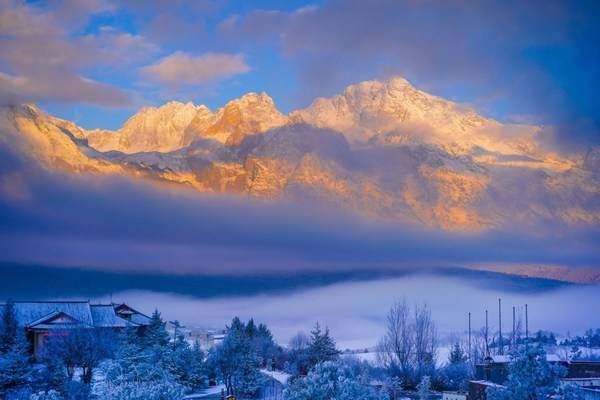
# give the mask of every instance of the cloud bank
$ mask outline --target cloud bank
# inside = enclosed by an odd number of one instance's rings
[[[148,183],[132,182],[128,178],[68,176],[41,170],[3,150],[0,166],[0,261],[21,262],[106,268],[202,274],[300,273],[306,271],[346,271],[427,266],[452,266],[477,263],[536,263],[596,267],[600,264],[597,246],[600,236],[597,229],[570,229],[564,226],[519,226],[482,233],[449,233],[407,225],[373,223],[338,211],[285,203],[267,203],[253,200],[200,194],[191,190],[167,187],[158,188]]]

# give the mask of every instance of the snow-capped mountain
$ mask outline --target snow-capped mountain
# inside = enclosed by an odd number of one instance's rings
[[[197,114],[200,108],[190,103],[170,102],[160,107],[148,107],[142,109],[126,121],[123,127],[116,132],[101,130],[88,131],[87,137],[89,144],[94,148],[100,151],[116,150],[129,154],[133,153],[154,151],[167,152],[175,150],[181,147],[184,131]]]
[[[115,132],[106,130],[89,130],[86,135],[90,146],[100,151],[114,150],[129,154],[144,152],[170,152],[187,146],[198,139],[211,139],[229,145],[239,145],[247,135],[258,134],[287,123],[287,118],[277,110],[273,101],[267,94],[248,93],[240,98],[231,101],[214,113],[204,105],[197,106],[189,103],[170,102],[158,108],[152,107],[144,108],[128,119],[122,128]]]
[[[401,78],[384,81],[369,81],[348,87],[343,93],[330,99],[318,99],[306,109],[295,111],[286,116],[280,113],[269,95],[250,93],[213,112],[205,106],[172,102],[158,108],[146,108],[132,116],[119,131],[86,131],[69,122],[50,116],[30,105],[3,109],[1,141],[25,154],[31,154],[46,167],[78,172],[90,171],[146,177],[190,186],[199,191],[237,194],[269,199],[284,199],[342,207],[373,218],[406,221],[450,229],[478,229],[516,222],[557,220],[570,224],[594,224],[600,221],[598,150],[594,149],[574,159],[544,151],[537,140],[538,127],[505,125],[452,102],[420,91]]]

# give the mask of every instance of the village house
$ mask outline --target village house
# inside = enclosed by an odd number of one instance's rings
[[[553,364],[560,365],[566,369],[566,377],[560,380],[562,385],[576,385],[582,388],[586,399],[600,399],[600,386],[597,386],[600,381],[600,362],[592,360],[565,360],[553,354],[546,355],[547,362]],[[475,380],[469,382],[469,400],[486,400],[486,391],[488,387],[501,387],[506,381],[508,377],[508,370],[509,366],[512,361],[509,355],[493,355],[487,357],[484,363],[476,365]]]
[[[92,304],[88,301],[20,301],[14,303],[15,316],[19,327],[25,330],[26,336],[31,343],[34,356],[39,356],[44,347],[47,337],[68,335],[69,331],[73,329],[102,329],[118,331],[130,326],[142,329],[149,324],[151,318],[125,304]],[[0,312],[4,312],[5,304],[1,304]]]
[[[467,400],[468,396],[468,392],[458,391],[445,391],[443,392],[442,393],[442,400]]]

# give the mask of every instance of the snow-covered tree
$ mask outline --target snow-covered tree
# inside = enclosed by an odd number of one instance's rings
[[[121,334],[119,346],[114,359],[104,363],[102,369],[105,379],[94,386],[94,395],[100,400],[140,400],[144,399],[153,400],[162,400],[182,398],[187,388],[178,383],[173,375],[166,367],[167,363],[164,359],[165,352],[160,346],[158,341],[153,344],[149,344],[146,337],[140,337],[134,328],[129,328]],[[155,322],[161,321],[160,314]],[[156,323],[154,327],[160,327],[160,323]]]
[[[12,300],[8,300],[3,308],[3,309],[0,321],[0,354],[8,352],[14,344],[17,336],[18,325],[17,323],[14,306],[14,302]]]
[[[564,368],[550,364],[546,359],[546,354],[542,347],[538,346],[531,346],[517,351],[511,355],[513,359],[509,366],[509,370],[508,379],[503,388],[490,387],[487,392],[489,400],[520,400],[543,399],[548,398],[559,390],[559,378],[564,375]]]
[[[294,376],[302,375],[306,375],[306,374],[310,368],[310,365],[308,353],[308,349],[310,345],[310,337],[303,332],[299,332],[291,338],[288,347],[286,354],[286,359],[284,367],[285,371]]]
[[[456,390],[462,389],[466,390],[468,385],[468,381],[472,375],[471,368],[466,354],[463,350],[459,342],[456,342],[452,348],[447,364],[439,370],[435,380],[436,385],[445,389]]]
[[[311,400],[315,399],[324,400],[376,400],[383,399],[382,395],[376,392],[358,377],[353,373],[352,369],[342,363],[336,362],[328,361],[317,365],[309,372],[307,376],[296,379],[285,391],[284,395],[286,400]]]
[[[436,326],[432,318],[430,309],[425,305],[416,305],[411,313],[411,308],[406,300],[394,304],[388,312],[386,333],[378,345],[378,361],[387,369],[398,376],[410,386],[414,387],[424,375],[433,375],[435,368],[435,358],[438,344]]]
[[[430,376],[423,376],[420,382],[417,386],[417,390],[419,395],[420,400],[425,400],[428,398],[431,386],[431,380]]]
[[[176,335],[175,339],[169,344],[163,354],[162,362],[167,370],[174,378],[177,382],[190,388],[199,389],[205,387],[208,381],[204,360],[205,356],[197,341],[192,348],[182,335]]]
[[[328,361],[336,361],[340,353],[340,352],[336,347],[335,341],[330,335],[329,329],[326,326],[325,332],[322,331],[318,321],[311,333],[311,337],[309,346],[307,350],[309,360],[312,366]]]
[[[15,338],[11,340],[12,344],[5,353],[0,355],[0,398],[8,398],[11,392],[16,392],[29,384],[32,377],[33,370],[29,357],[29,344],[26,339],[24,334],[21,330],[17,330]]]
[[[93,373],[103,359],[111,357],[114,352],[115,335],[111,331],[105,330],[80,328],[71,330],[66,335],[50,337],[45,348],[44,358],[50,362],[61,362],[67,373],[67,377],[72,380],[75,368],[79,367],[83,369],[82,382],[86,384],[90,384],[92,379]]]
[[[250,336],[246,326],[240,319],[236,317],[232,321],[231,325],[227,328],[227,334],[222,344],[212,350],[209,361],[226,387],[228,394],[233,394],[243,397],[253,398],[258,395],[263,382],[263,378],[259,370],[260,364],[260,360],[257,354],[255,344],[253,340]]]
[[[146,328],[144,334],[144,339],[142,343],[146,347],[151,347],[156,346],[161,347],[166,346],[169,342],[169,335],[166,329],[166,323],[162,319],[160,312],[156,309],[152,314],[149,325]]]
[[[561,392],[562,400],[586,400],[586,397],[584,392],[582,388],[576,385],[567,385],[561,389]]]

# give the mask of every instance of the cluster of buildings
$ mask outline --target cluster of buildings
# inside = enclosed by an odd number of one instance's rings
[[[150,322],[150,317],[124,303],[94,304],[89,301],[18,301],[13,303],[18,326],[24,330],[27,338],[30,341],[34,356],[39,356],[43,350],[46,339],[52,336],[65,335],[72,329],[90,328],[119,331],[127,327],[137,327],[141,332]],[[167,322],[167,329],[171,335],[183,335],[190,344],[198,342],[203,349],[207,350],[222,342],[226,334],[225,330],[196,328],[190,328]],[[0,303],[0,315],[2,315],[5,305]]]
[[[173,323],[169,322],[166,328],[173,339],[177,335],[181,335],[192,345],[197,342],[203,350],[208,350],[222,342],[226,335],[226,329],[218,329],[182,326],[176,327]]]
[[[487,389],[491,387],[503,388],[508,378],[509,366],[511,362],[510,356],[504,355],[492,355],[487,357],[484,363],[476,365],[475,376],[475,380],[469,381],[469,388],[468,392],[447,392],[443,394],[443,400],[487,400]],[[552,364],[557,364],[562,366],[566,369],[567,373],[565,377],[561,379],[561,385],[575,385],[581,388],[583,396],[587,400],[600,400],[600,361],[584,360],[564,360],[555,355],[549,354],[547,357],[547,361]]]

